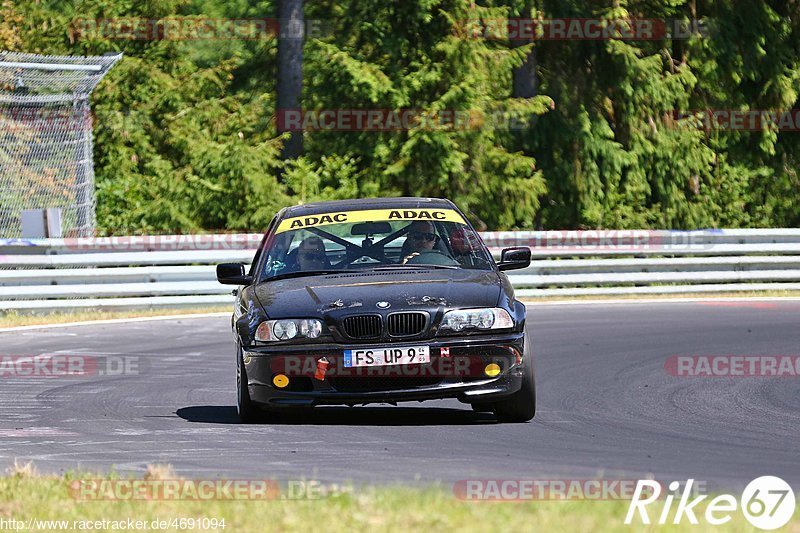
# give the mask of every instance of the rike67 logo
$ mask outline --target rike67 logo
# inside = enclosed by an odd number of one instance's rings
[[[752,481],[747,485],[738,501],[733,495],[725,494],[714,497],[705,507],[705,511],[701,516],[709,525],[724,525],[732,519],[732,514],[740,510],[751,525],[762,530],[774,530],[787,524],[794,514],[796,502],[792,487],[783,479],[773,476],[763,476]],[[694,479],[688,479],[682,490],[679,481],[673,481],[668,487],[670,492],[666,494],[661,512],[656,523],[663,525],[669,523],[680,524],[685,517],[692,525],[697,525],[699,510],[695,508],[709,496],[703,494],[689,501],[693,494]],[[651,521],[647,507],[661,497],[662,487],[659,482],[651,480],[638,480],[624,523],[630,525],[637,514],[642,523],[649,525]],[[673,504],[677,497],[678,502],[673,514]]]

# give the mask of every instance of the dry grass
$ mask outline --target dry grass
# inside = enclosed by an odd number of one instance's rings
[[[147,466],[144,478],[146,480],[172,480],[179,479],[171,464],[151,464]]]
[[[38,473],[33,463],[29,461],[24,463],[19,461],[19,459],[15,459],[14,464],[7,469],[7,475],[17,478],[31,478],[38,477]]]

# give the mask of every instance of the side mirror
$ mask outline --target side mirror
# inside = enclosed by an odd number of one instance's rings
[[[216,272],[218,282],[225,285],[250,285],[253,281],[253,277],[246,274],[245,269],[245,265],[242,263],[228,263],[217,265]]]
[[[508,248],[501,251],[501,259],[498,265],[499,270],[503,271],[520,269],[528,267],[531,262],[531,250],[526,247],[519,247],[515,248]]]

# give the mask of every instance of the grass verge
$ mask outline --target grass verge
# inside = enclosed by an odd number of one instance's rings
[[[151,309],[120,311],[101,310],[48,313],[38,314],[19,313],[15,312],[0,313],[0,328],[35,325],[58,324],[87,321],[121,319],[160,316],[168,316],[190,314],[199,314],[221,312],[232,312],[231,306],[211,306],[207,307],[162,309]]]
[[[32,470],[18,467],[15,473],[0,478],[0,523],[11,529],[9,520],[26,521],[30,519],[65,521],[71,531],[78,522],[107,520],[105,530],[113,530],[113,521],[141,520],[145,522],[187,519],[182,526],[161,528],[162,531],[210,531],[243,532],[323,530],[327,532],[380,531],[643,531],[755,531],[739,510],[732,512],[732,520],[723,526],[713,527],[703,521],[704,505],[710,498],[694,508],[702,525],[693,527],[684,517],[682,525],[646,526],[636,521],[632,527],[624,524],[629,502],[625,500],[586,501],[471,502],[457,499],[449,486],[432,486],[427,488],[395,487],[361,487],[314,499],[278,499],[253,501],[213,500],[208,501],[78,500],[71,496],[68,487],[77,479],[99,479],[100,476],[69,473],[62,477],[37,476]],[[662,510],[663,500],[649,506],[651,520],[656,521]],[[800,531],[800,517],[796,516],[781,531]],[[41,522],[38,528],[26,522],[24,531],[48,531]],[[202,518],[208,519],[208,527],[216,521],[217,529],[200,527]],[[144,479],[165,479],[157,475],[147,474]],[[669,522],[676,511],[673,504]],[[104,479],[120,478],[112,474]]]

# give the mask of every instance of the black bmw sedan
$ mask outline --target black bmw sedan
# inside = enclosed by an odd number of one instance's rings
[[[272,220],[249,270],[241,263],[217,265],[219,283],[239,286],[232,321],[236,350],[238,414],[242,422],[250,422],[277,411],[298,413],[297,408],[331,404],[354,405],[455,398],[480,411],[493,411],[501,422],[526,422],[535,416],[535,389],[533,355],[525,330],[526,310],[503,271],[528,267],[531,255],[529,248],[505,248],[497,264],[462,212],[449,200],[425,198],[386,198],[325,202],[285,208]]]

